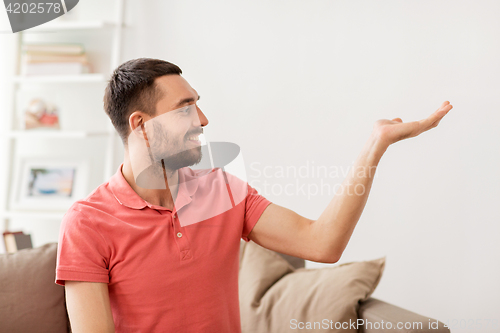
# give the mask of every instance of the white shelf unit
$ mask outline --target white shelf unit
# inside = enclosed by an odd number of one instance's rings
[[[64,212],[56,211],[55,212],[49,211],[44,212],[28,211],[16,211],[13,210],[2,213],[2,218],[7,219],[27,219],[34,220],[32,219],[43,220],[60,220],[64,216]]]
[[[48,138],[84,138],[100,136],[108,136],[114,133],[111,131],[73,131],[57,130],[59,131],[51,130],[32,130],[28,131],[22,130],[13,130],[15,131],[10,131],[4,134],[8,137],[17,138],[41,138],[39,139]]]
[[[54,75],[26,76],[18,75],[13,78],[13,82],[22,84],[25,83],[86,83],[105,82],[105,75],[98,73],[91,73],[93,74],[69,75]]]
[[[57,32],[63,30],[74,30],[95,29],[110,28],[115,26],[114,22],[98,21],[59,21],[55,22],[54,21],[32,28],[24,33],[41,32]]]
[[[83,142],[97,138],[104,139],[105,143],[94,149],[104,149],[104,162],[100,171],[102,175],[102,181],[106,181],[114,172],[114,160],[117,134],[109,121],[106,129],[93,129],[29,130],[21,130],[16,124],[17,109],[16,92],[26,86],[42,86],[45,90],[58,85],[63,86],[67,89],[73,89],[75,94],[79,93],[80,84],[91,85],[99,84],[104,85],[112,70],[118,66],[120,59],[123,22],[124,0],[115,0],[115,9],[113,22],[102,20],[79,20],[73,21],[55,20],[46,24],[18,33],[17,62],[17,74],[10,79],[13,86],[14,97],[13,106],[6,116],[9,129],[0,135],[8,141],[5,159],[7,165],[5,174],[2,179],[4,194],[4,200],[0,204],[0,218],[3,222],[5,230],[9,230],[9,222],[13,219],[50,220],[61,220],[66,211],[57,211],[11,210],[10,205],[11,195],[15,182],[13,178],[13,170],[17,156],[18,141],[27,140],[39,142],[45,140],[69,141],[76,142]],[[104,29],[111,35],[111,41],[106,43],[109,48],[109,63],[97,73],[76,75],[21,76],[21,63],[22,45],[26,37],[36,38],[37,34],[49,40],[54,36],[62,34],[96,35]],[[103,90],[98,98],[102,99]],[[96,58],[100,54],[94,54]]]

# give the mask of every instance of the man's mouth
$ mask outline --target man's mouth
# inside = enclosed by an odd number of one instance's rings
[[[188,141],[197,145],[201,145],[201,142],[199,138],[199,134],[195,135],[191,135],[188,139],[187,141]]]

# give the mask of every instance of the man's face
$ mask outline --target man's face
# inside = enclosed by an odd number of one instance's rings
[[[199,163],[202,157],[199,136],[203,131],[202,127],[208,125],[208,120],[196,104],[199,98],[198,94],[187,82],[184,78],[179,75],[168,75],[157,78],[155,81],[164,94],[156,105],[156,116],[145,123],[145,130],[151,149],[152,156],[155,163],[160,163],[163,159],[166,169],[173,170]]]

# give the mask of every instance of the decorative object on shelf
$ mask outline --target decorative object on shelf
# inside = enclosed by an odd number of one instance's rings
[[[16,100],[18,119],[17,129],[26,130],[59,130],[61,127],[60,115],[62,110],[60,93],[56,90],[52,89],[42,88],[32,89],[20,89],[17,91]]]
[[[86,187],[88,175],[88,163],[84,161],[54,160],[46,159],[24,158],[19,158],[17,170],[17,174],[14,180],[15,184],[11,198],[11,209],[18,210],[53,210],[68,209],[73,202],[84,197],[86,193]]]
[[[3,233],[3,237],[5,248],[7,253],[14,253],[22,249],[33,248],[30,234],[25,234],[21,231],[17,232],[9,232],[7,231]]]
[[[23,49],[24,53],[22,59],[22,75],[30,76],[35,75],[76,75],[90,73],[90,66],[83,45],[79,44],[67,44],[63,43],[57,44],[46,44],[38,43],[36,44],[24,44]]]
[[[40,98],[36,98],[31,100],[24,114],[24,129],[31,129],[38,128],[42,127],[45,128],[60,129],[59,122],[58,110],[55,104],[45,101]]]

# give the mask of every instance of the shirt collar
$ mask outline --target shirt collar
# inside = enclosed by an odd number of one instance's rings
[[[187,167],[183,167],[185,168],[178,169],[179,187],[177,196],[175,204],[175,210],[178,211],[183,207],[187,205],[192,202],[192,198],[197,190],[199,183],[199,179],[200,175],[195,172],[191,169]]]
[[[151,205],[139,196],[131,187],[123,176],[122,171],[123,163],[122,163],[115,174],[109,179],[109,187],[114,197],[122,205],[134,209],[142,209]],[[192,198],[198,187],[198,179],[199,175],[189,168],[185,167],[178,170],[179,180],[179,188],[174,210],[179,210],[191,202]]]

